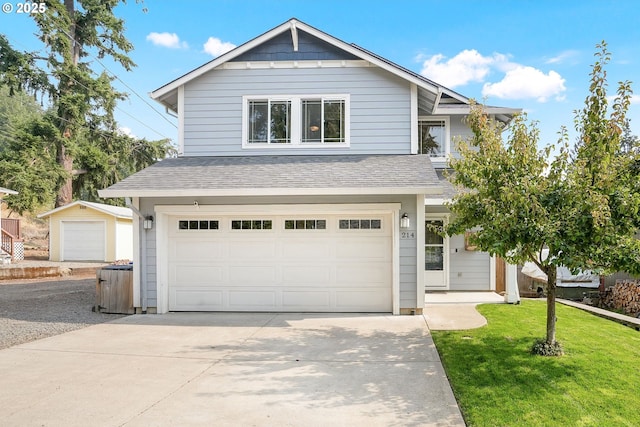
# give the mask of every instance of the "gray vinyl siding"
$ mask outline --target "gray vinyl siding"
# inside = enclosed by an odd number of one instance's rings
[[[381,203],[402,203],[401,212],[408,212],[415,220],[416,206],[416,197],[413,195],[381,196],[313,196],[295,197],[291,196],[271,197],[236,197],[198,198],[200,206],[211,205],[231,205],[310,204]],[[416,306],[416,286],[417,258],[416,239],[408,240],[400,239],[400,263],[399,268],[400,278],[399,289],[400,308],[421,308]],[[156,246],[155,227],[145,234],[147,246],[146,268],[147,300],[148,307],[157,307]],[[146,198],[140,200],[140,211],[145,215],[155,215],[154,209],[155,205],[193,205],[193,197],[189,198]],[[414,219],[411,226],[414,231],[416,226]],[[270,211],[267,205],[265,212]]]
[[[157,306],[157,300],[156,279],[157,275],[155,267],[156,253],[156,248],[155,229],[153,229],[154,233],[147,232],[147,255],[146,259],[147,265],[154,265],[154,268],[148,268],[146,272],[147,282],[147,286],[146,290],[147,294],[147,299],[149,302],[153,302],[153,304],[149,304],[149,306],[153,307]]]
[[[467,116],[459,115],[450,116],[450,132],[451,140],[450,144],[451,154],[453,158],[459,158],[460,156],[459,152],[456,149],[456,143],[462,141],[460,140],[465,140],[473,135],[472,131],[469,127],[465,122]]]
[[[464,238],[463,234],[450,237],[450,290],[455,291],[486,291],[490,290],[490,258],[488,252],[470,251],[465,250]]]
[[[217,69],[185,85],[184,116],[184,156],[190,156],[299,154],[303,155],[352,154],[410,154],[411,109],[410,88],[407,82],[383,70],[371,67],[345,68],[281,69]],[[242,149],[242,105],[244,96],[302,95],[343,94],[350,96],[350,147],[320,148],[287,147]]]
[[[421,305],[416,307],[417,266],[417,239],[399,239],[399,271],[400,275],[399,282],[399,286],[400,290],[399,301],[400,308],[422,308]],[[411,222],[411,230],[415,231],[417,225],[415,220],[416,204],[416,196],[403,198],[401,212],[408,212],[413,219]]]

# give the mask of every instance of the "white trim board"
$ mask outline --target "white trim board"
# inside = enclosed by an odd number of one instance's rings
[[[255,188],[187,189],[108,189],[99,190],[99,196],[104,198],[119,197],[193,197],[220,196],[281,196],[291,195],[295,196],[318,195],[387,195],[438,194],[442,193],[442,186],[435,186],[429,187],[391,187],[387,188],[381,187],[359,188]]]

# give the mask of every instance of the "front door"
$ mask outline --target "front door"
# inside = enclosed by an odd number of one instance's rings
[[[449,288],[448,271],[448,238],[443,236],[442,233],[446,220],[443,218],[425,218],[425,242],[424,246],[425,254],[425,269],[424,274],[426,290],[445,290]]]

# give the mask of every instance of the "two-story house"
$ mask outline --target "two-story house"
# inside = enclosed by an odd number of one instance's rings
[[[432,230],[446,223],[449,213],[443,203],[452,196],[451,186],[441,177],[448,157],[456,154],[451,140],[471,134],[463,119],[469,112],[469,99],[353,44],[348,44],[294,18],[152,92],[151,96],[178,117],[180,157],[163,160],[100,192],[101,197],[128,197],[141,218],[136,224],[134,299],[142,311],[262,311],[422,313],[426,290],[496,290],[495,261],[487,254],[469,250],[463,236],[444,238]],[[517,110],[489,107],[488,112],[507,122]]]

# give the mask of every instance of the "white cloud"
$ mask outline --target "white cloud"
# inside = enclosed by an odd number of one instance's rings
[[[550,71],[546,74],[538,69],[511,62],[508,55],[495,53],[490,56],[484,56],[477,51],[466,49],[449,59],[440,53],[429,58],[419,57],[423,62],[421,74],[426,77],[447,87],[452,88],[472,83],[484,83],[482,96],[493,96],[503,99],[523,99],[532,98],[544,103],[552,97],[558,100],[564,99],[565,81],[556,71]],[[576,54],[574,51],[567,51],[548,61],[558,62]],[[496,72],[505,75],[500,82],[487,82],[489,76]]]
[[[445,61],[446,57],[440,53],[425,60],[422,67],[421,74],[426,77],[438,83],[451,88],[467,84],[471,82],[483,82],[491,70],[492,65],[508,61],[504,55],[496,54],[491,57],[482,56],[477,50],[463,50],[454,57]]]
[[[137,138],[137,137],[130,128],[126,127],[119,127],[118,130],[120,134],[125,135],[132,138]]]
[[[176,49],[181,48],[187,48],[188,46],[186,42],[181,42],[177,34],[173,33],[164,32],[162,33],[152,32],[146,36],[146,40],[151,41],[155,45]]]
[[[565,84],[565,80],[556,71],[551,71],[547,74],[539,70],[532,67],[520,65],[513,69],[506,72],[505,76],[500,82],[494,83],[485,83],[482,90],[483,96],[495,96],[501,99],[524,99],[533,98],[541,102],[546,102],[549,98],[553,97],[557,100],[564,100],[563,94],[566,89]]]
[[[579,54],[579,52],[575,50],[568,50],[560,53],[554,57],[553,57],[549,59],[544,63],[549,64],[554,64],[566,62],[568,60],[577,57]]]
[[[205,52],[215,57],[219,56],[235,48],[237,46],[229,42],[223,42],[219,39],[214,37],[209,37],[209,38],[203,47]]]
[[[632,95],[631,100],[631,104],[637,105],[636,104],[640,105],[640,95],[634,94],[636,95]]]

